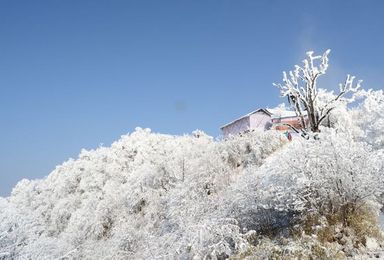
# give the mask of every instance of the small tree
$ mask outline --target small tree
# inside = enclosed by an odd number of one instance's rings
[[[319,127],[324,120],[337,105],[339,101],[351,102],[351,99],[343,98],[346,94],[356,92],[362,81],[360,80],[355,84],[353,84],[355,77],[348,74],[344,83],[339,84],[339,93],[330,100],[324,104],[319,104],[318,99],[318,88],[317,83],[318,79],[321,75],[325,74],[328,68],[328,55],[330,52],[329,48],[323,55],[313,56],[313,51],[307,51],[307,58],[303,60],[303,66],[296,65],[294,70],[288,72],[290,73],[283,72],[283,84],[272,84],[279,88],[283,97],[287,97],[290,104],[294,109],[299,118],[304,131],[309,130],[313,132],[319,132]]]

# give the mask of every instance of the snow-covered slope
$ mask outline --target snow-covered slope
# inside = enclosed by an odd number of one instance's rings
[[[174,136],[152,133],[147,129],[138,129],[131,134],[124,136],[109,147],[103,147],[90,151],[82,151],[77,159],[64,162],[43,180],[21,180],[15,188],[9,198],[0,198],[0,259],[212,259],[256,257],[261,259],[282,256],[298,257],[312,254],[314,258],[333,257],[343,257],[359,253],[373,236],[379,240],[376,222],[380,196],[384,197],[382,122],[384,106],[383,92],[378,91],[369,96],[357,110],[349,111],[345,108],[338,108],[336,118],[330,118],[333,129],[324,128],[318,138],[307,140],[296,138],[291,143],[279,132],[253,132],[223,140],[215,140],[199,131],[183,136]],[[375,116],[362,116],[366,112]]]
[[[332,195],[333,175],[324,175],[325,167],[339,162],[345,168],[346,174],[339,172],[346,186],[355,184],[348,177],[348,170],[359,170],[365,162],[373,167],[354,176],[361,186],[358,190],[345,188],[344,192],[352,192],[366,196],[367,185],[374,191],[373,181],[377,181],[373,163],[368,163],[375,159],[364,146],[342,139],[332,132],[324,134],[321,141],[305,141],[298,139],[289,144],[279,132],[254,132],[223,141],[216,141],[199,131],[190,136],[172,136],[151,133],[148,129],[137,129],[134,133],[124,136],[110,147],[103,147],[93,151],[82,151],[77,160],[70,160],[59,166],[45,180],[23,180],[17,185],[9,198],[0,199],[0,259],[131,259],[178,258],[185,259],[210,257],[217,258],[234,255],[251,254],[260,258],[267,257],[270,249],[255,250],[256,234],[262,235],[268,232],[283,235],[294,223],[294,214],[308,210],[306,198],[300,195],[309,184],[324,191],[319,200]],[[306,171],[317,169],[311,172],[313,178],[309,180]],[[334,148],[338,149],[341,153],[329,155]],[[373,175],[366,178],[367,171]],[[350,158],[355,158],[353,165]],[[339,140],[335,148],[335,140]]]
[[[103,147],[93,151],[82,151],[77,160],[70,160],[59,166],[44,180],[22,180],[14,189],[10,198],[1,199],[0,228],[0,253],[12,257],[29,257],[33,259],[56,258],[66,256],[79,258],[88,257],[95,259],[106,258],[151,258],[155,256],[189,256],[209,253],[210,247],[219,241],[217,231],[209,231],[222,226],[228,216],[221,209],[228,187],[236,181],[242,173],[244,168],[257,167],[262,164],[263,160],[286,142],[285,138],[277,133],[254,133],[243,138],[239,137],[228,141],[215,141],[201,132],[196,132],[191,136],[171,136],[151,133],[149,130],[137,129],[134,133],[124,136],[110,147]]]

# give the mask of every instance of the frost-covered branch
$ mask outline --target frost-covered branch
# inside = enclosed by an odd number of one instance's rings
[[[314,51],[307,51],[307,58],[303,62],[303,66],[296,65],[294,71],[283,72],[283,83],[273,84],[275,86],[279,88],[282,96],[288,98],[288,101],[295,111],[300,120],[302,127],[313,132],[319,132],[319,127],[323,121],[337,105],[337,102],[341,100],[346,94],[356,92],[360,87],[361,80],[354,84],[354,76],[348,75],[345,82],[339,85],[339,92],[334,99],[330,100],[322,107],[318,102],[318,90],[317,81],[320,76],[326,74],[329,64],[328,56],[330,51],[329,49],[321,55],[314,56]],[[345,99],[342,101],[350,101]]]

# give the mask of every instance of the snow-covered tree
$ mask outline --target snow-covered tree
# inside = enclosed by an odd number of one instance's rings
[[[325,130],[319,133],[320,141],[295,139],[290,143],[277,131],[257,131],[223,140],[216,140],[199,131],[192,135],[176,136],[152,133],[147,129],[138,129],[131,134],[124,136],[109,147],[103,147],[89,151],[83,150],[76,160],[72,159],[59,166],[43,180],[20,181],[9,198],[0,199],[0,259],[220,259],[231,257],[242,259],[247,255],[261,259],[272,258],[270,253],[281,246],[272,241],[259,248],[261,236],[287,234],[309,212],[324,212],[323,208],[327,209],[327,202],[331,201],[335,212],[351,201],[362,205],[375,200],[376,193],[382,191],[383,183],[381,153],[372,153],[368,144],[358,142],[334,129]],[[297,242],[294,246],[287,246],[282,252],[287,256],[285,249],[298,248],[304,256],[311,254],[311,248],[304,248],[306,244]],[[313,243],[318,243],[315,238],[311,238]]]
[[[352,109],[351,113],[354,122],[361,130],[361,134],[359,137],[359,139],[371,145],[376,149],[384,149],[384,91],[382,90],[372,91],[374,90],[360,90],[355,95],[357,99],[362,99],[362,100],[356,109]]]
[[[315,56],[313,51],[307,51],[307,58],[303,60],[303,66],[296,65],[294,71],[283,72],[283,83],[273,84],[279,88],[283,97],[287,97],[289,102],[297,114],[300,118],[303,129],[318,132],[320,131],[319,127],[328,116],[337,106],[338,102],[348,102],[352,100],[345,98],[346,94],[355,92],[360,88],[361,80],[354,84],[354,76],[348,75],[344,83],[339,84],[339,93],[325,103],[319,102],[319,97],[318,80],[320,76],[326,74],[329,64],[328,56],[331,50],[327,50],[324,54]]]
[[[71,159],[56,168],[46,178],[39,180],[21,180],[8,198],[0,198],[0,260],[17,259],[227,259],[253,259],[298,258],[306,256],[316,259],[335,259],[360,248],[368,236],[373,236],[378,227],[374,221],[384,186],[383,112],[384,98],[382,91],[360,91],[354,95],[365,99],[352,111],[345,102],[338,103],[322,123],[333,127],[322,129],[319,140],[294,139],[291,143],[277,131],[256,131],[218,141],[198,130],[191,135],[175,136],[153,133],[148,129],[139,129],[106,147],[82,151],[77,159]],[[316,102],[319,107],[325,106],[337,98],[335,93],[318,89]],[[319,230],[332,230],[327,243],[322,245]],[[352,229],[357,214],[359,228]],[[318,218],[306,225],[314,214]],[[359,214],[368,207],[363,219]],[[302,232],[291,236],[293,230]],[[324,254],[318,255],[319,247]],[[336,239],[344,239],[340,244]],[[285,236],[283,245],[281,236]]]

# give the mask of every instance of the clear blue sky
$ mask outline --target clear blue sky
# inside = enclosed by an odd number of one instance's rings
[[[97,148],[101,143],[108,145],[123,134],[133,131],[136,126],[148,127],[157,132],[176,134],[189,133],[196,129],[201,129],[214,136],[219,136],[219,126],[258,107],[274,106],[283,101],[271,83],[280,81],[282,71],[290,68],[304,57],[304,52],[309,49],[321,52],[328,48],[332,48],[329,78],[323,82],[327,88],[344,79],[345,73],[352,73],[363,79],[366,88],[383,88],[384,54],[384,1],[248,1],[220,0],[134,1],[60,0],[34,1],[0,0],[0,195],[6,196],[17,181],[23,178],[41,178],[70,157],[76,157],[81,148]]]

